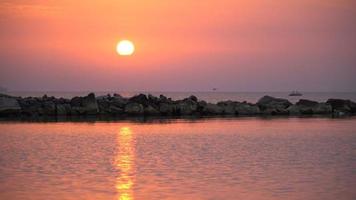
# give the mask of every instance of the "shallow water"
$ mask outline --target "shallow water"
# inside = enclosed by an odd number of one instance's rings
[[[0,199],[119,199],[123,200],[144,199],[324,199],[356,199],[356,118],[335,119],[325,118],[235,118],[229,119],[174,120],[155,120],[144,123],[128,121],[104,122],[47,122],[40,123],[12,122],[0,122]]]

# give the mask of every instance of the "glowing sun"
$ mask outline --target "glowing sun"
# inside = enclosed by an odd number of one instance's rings
[[[117,44],[116,49],[117,53],[122,56],[129,56],[133,54],[135,50],[135,46],[134,45],[131,41],[127,40],[123,40],[121,41]]]

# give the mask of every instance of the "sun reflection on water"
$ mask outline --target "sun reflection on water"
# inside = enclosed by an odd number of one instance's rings
[[[115,164],[119,174],[116,181],[116,189],[118,193],[118,200],[132,200],[134,199],[132,186],[134,185],[134,169],[135,151],[134,136],[132,130],[128,127],[122,127],[117,135],[117,140],[118,150]]]

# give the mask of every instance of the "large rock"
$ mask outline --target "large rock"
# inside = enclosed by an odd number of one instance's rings
[[[198,108],[198,106],[197,102],[193,99],[188,98],[180,102],[176,105],[177,110],[177,114],[184,115],[191,115],[197,112]]]
[[[149,103],[155,105],[157,108],[159,106],[160,100],[158,97],[152,96],[154,95],[149,94],[147,98],[148,98]]]
[[[176,106],[174,104],[168,103],[160,103],[159,108],[159,112],[163,115],[171,115],[175,114],[176,110]]]
[[[91,93],[87,96],[82,98],[82,106],[85,110],[85,113],[89,115],[94,115],[98,113],[99,112],[99,108],[96,100],[95,95],[94,93]]]
[[[127,103],[128,105],[129,101],[127,98],[125,98],[117,95],[115,96],[111,99],[110,100],[110,105],[113,105],[117,107],[124,108]]]
[[[25,115],[32,116],[42,115],[43,113],[42,103],[40,99],[31,97],[26,97],[28,98],[19,99],[19,103],[21,107],[21,113]]]
[[[146,95],[144,94],[141,94],[134,96],[130,98],[129,99],[130,104],[132,102],[140,104],[146,107],[147,106],[149,105],[149,101]]]
[[[159,110],[158,110],[152,106],[148,105],[145,109],[144,107],[144,111],[145,115],[159,115],[160,114]]]
[[[251,104],[247,103],[239,103],[241,104],[237,104],[237,106],[235,108],[236,113],[239,115],[257,115],[261,113],[260,110],[260,108],[256,105]]]
[[[56,115],[60,116],[64,116],[72,114],[71,113],[71,108],[70,104],[56,104]]]
[[[75,115],[78,114],[82,115],[85,114],[90,115],[94,115],[98,113],[99,111],[99,107],[94,93],[91,93],[84,97],[75,97],[71,99],[70,104],[72,108],[72,112],[71,113]]]
[[[223,107],[216,105],[218,104],[206,103],[208,104],[204,107],[202,112],[204,113],[202,114],[213,115],[219,115],[223,114],[224,110]]]
[[[126,114],[131,115],[140,115],[144,114],[144,109],[143,105],[142,105],[138,103],[130,103],[126,105],[124,110]]]
[[[81,107],[82,103],[82,98],[80,97],[73,97],[70,101],[70,105],[73,107]]]
[[[3,96],[1,96],[0,99],[0,115],[7,115],[16,114],[20,113],[21,109],[19,102],[14,98]]]
[[[124,109],[116,106],[114,105],[110,105],[108,111],[109,114],[119,115],[124,114]]]
[[[287,111],[288,110],[290,115],[298,115],[302,114],[303,115],[322,114],[330,114],[332,111],[331,105],[326,103],[317,103],[319,102],[309,100],[301,99],[296,104],[289,107],[288,107]]]
[[[269,96],[265,96],[261,98],[257,103],[262,113],[267,114],[278,115],[287,114],[289,113],[287,109],[288,107],[292,105],[287,99],[277,98]]]
[[[332,112],[336,114],[351,113],[356,113],[356,103],[349,100],[339,99],[331,99],[327,100],[327,103],[331,105],[332,108]]]
[[[56,106],[54,102],[50,101],[44,101],[42,104],[42,112],[44,112],[40,114],[45,115],[51,116],[52,115],[56,115]]]
[[[324,103],[319,103],[315,106],[314,106],[312,110],[313,110],[313,114],[331,114],[332,112],[332,106],[330,104]]]
[[[218,102],[217,105],[221,107],[223,109],[223,113],[229,115],[235,115],[236,113],[236,107],[238,103],[239,102],[229,101],[220,101],[222,102]]]

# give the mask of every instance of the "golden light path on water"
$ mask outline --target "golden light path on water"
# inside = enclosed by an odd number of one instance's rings
[[[116,168],[119,172],[116,182],[116,188],[118,195],[118,200],[134,200],[133,190],[134,180],[135,151],[134,136],[132,130],[128,127],[121,127],[117,135],[117,140],[118,150],[115,162]]]

